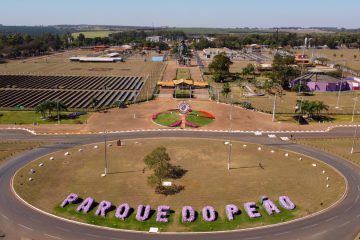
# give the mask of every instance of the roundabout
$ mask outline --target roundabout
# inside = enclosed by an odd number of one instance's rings
[[[107,177],[100,177],[104,164],[104,143],[97,143],[68,149],[37,159],[18,171],[13,180],[14,189],[22,199],[39,209],[61,217],[91,224],[120,229],[128,229],[148,232],[149,227],[157,227],[162,232],[199,232],[243,229],[280,223],[306,216],[327,208],[343,196],[345,189],[345,183],[341,175],[325,164],[305,156],[280,150],[277,148],[237,141],[232,142],[232,155],[231,170],[227,169],[228,146],[221,140],[200,139],[190,138],[184,139],[163,138],[159,139],[146,139],[122,140],[120,147],[114,142],[107,143]],[[159,146],[165,147],[173,165],[182,171],[181,176],[169,177],[163,180],[175,186],[182,186],[183,190],[175,194],[167,195],[157,193],[147,181],[152,172],[143,162],[144,157]],[[158,206],[168,206],[170,212],[163,217],[165,223],[158,218],[159,214]],[[138,206],[144,205],[151,209],[142,219],[137,217],[143,209],[138,210]],[[214,217],[209,219],[202,212],[205,206],[210,206]],[[187,206],[191,207],[187,214],[192,213],[194,218],[183,216],[182,211]],[[293,209],[284,203],[284,198],[294,202]],[[233,214],[225,209],[231,205],[237,209]],[[116,217],[121,210],[128,212],[122,217]],[[101,206],[106,203],[111,203],[101,212]],[[130,207],[115,209],[121,204],[125,204]],[[262,196],[268,196],[268,200],[261,201]],[[253,206],[252,211],[247,207],[251,202]]]
[[[356,219],[360,218],[360,213],[355,206],[359,199],[359,188],[357,182],[360,177],[357,168],[347,162],[331,155],[309,148],[290,143],[286,144],[278,141],[261,137],[253,137],[248,134],[233,134],[232,138],[237,141],[249,142],[264,145],[264,148],[280,149],[289,153],[289,159],[295,152],[318,159],[334,167],[347,178],[347,184],[346,195],[338,202],[325,207],[326,210],[308,217],[271,227],[262,227],[244,231],[236,231],[213,233],[197,233],[197,239],[246,239],[266,237],[268,239],[287,239],[299,238],[304,239],[317,239],[346,239],[344,234],[350,235],[356,225]],[[7,206],[7,208],[0,207],[1,216],[10,216],[21,231],[35,232],[28,229],[34,229],[38,232],[67,239],[143,239],[147,236],[140,233],[120,232],[86,225],[78,224],[53,217],[33,209],[16,199],[12,191],[8,188],[13,172],[30,162],[47,154],[53,154],[59,150],[64,151],[70,147],[99,142],[103,136],[94,135],[90,136],[75,136],[70,143],[56,144],[50,147],[37,149],[17,158],[1,167],[1,183],[4,193],[0,199],[0,206]],[[227,133],[185,132],[155,132],[129,133],[112,135],[111,139],[133,139],[159,137],[178,137],[217,138],[226,139]],[[193,239],[193,235],[178,235],[170,232],[172,239]],[[151,239],[168,239],[170,235],[165,234],[152,235]],[[38,219],[39,222],[25,220],[23,215]],[[53,139],[65,139],[60,137],[42,137],[38,138]],[[60,195],[57,203],[61,203],[65,195]],[[259,202],[261,194],[254,199],[248,200]],[[294,200],[301,210],[302,203]],[[270,197],[276,201],[276,197]],[[122,202],[118,200],[115,204]],[[223,167],[226,169],[226,162]],[[262,194],[272,194],[271,192]]]

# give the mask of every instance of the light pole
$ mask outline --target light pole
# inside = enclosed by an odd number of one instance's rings
[[[105,129],[104,136],[104,161],[105,161],[104,164],[105,162],[104,173],[102,175],[104,178],[107,174],[108,165],[107,160],[107,132]]]
[[[339,106],[340,97],[342,88],[342,86],[344,78],[344,69],[346,65],[346,62],[344,62],[344,67],[342,69],[342,73],[341,80],[339,88],[337,100],[337,103],[335,107],[337,109],[341,108]]]
[[[274,122],[275,122],[275,118],[276,106],[276,100],[277,96],[275,93],[274,98],[273,109],[272,120]]]
[[[60,123],[60,119],[59,106],[59,100],[57,100],[57,119],[59,125]]]
[[[356,104],[358,100],[358,97],[354,98],[353,99],[354,103],[353,107],[352,120],[351,122],[354,122],[354,117],[356,108]]]
[[[356,138],[358,128],[358,124],[356,124],[356,125],[353,138],[352,145],[351,149],[350,154],[353,154],[354,150],[354,149]]]
[[[229,171],[230,169],[231,160],[232,144],[231,136],[232,130],[232,99],[233,97],[231,93],[230,100],[230,111],[229,118],[230,122],[229,135],[229,141],[224,144],[229,144],[228,159],[228,165],[227,167]]]
[[[302,96],[300,102],[299,113],[300,115],[298,119],[298,123],[300,124],[300,120],[302,116],[301,117],[302,105],[303,101],[303,97]]]

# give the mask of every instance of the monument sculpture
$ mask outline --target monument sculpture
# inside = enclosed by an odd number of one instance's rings
[[[188,49],[187,45],[186,45],[184,40],[182,40],[178,47],[178,62],[180,65],[189,66],[190,64],[190,58],[188,53]]]

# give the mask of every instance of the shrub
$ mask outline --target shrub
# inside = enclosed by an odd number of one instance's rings
[[[249,102],[245,101],[243,102],[242,102],[237,103],[242,107],[246,109],[253,110],[251,109],[255,109],[251,106],[253,105]]]
[[[174,194],[178,193],[184,189],[184,186],[180,185],[164,186],[160,185],[155,188],[155,192],[158,194],[162,194],[166,196],[170,195],[174,195]]]

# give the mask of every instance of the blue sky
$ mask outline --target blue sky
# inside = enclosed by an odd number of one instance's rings
[[[303,0],[299,1],[289,0],[178,0],[106,0],[99,1],[85,0],[1,0],[0,7],[0,24],[7,25],[43,25],[66,24],[106,24],[119,25],[166,26],[189,27],[274,27],[297,26],[301,27],[322,26],[329,26],[353,28],[360,28],[359,10],[360,0]]]

